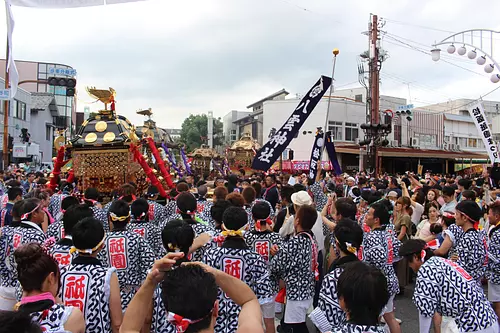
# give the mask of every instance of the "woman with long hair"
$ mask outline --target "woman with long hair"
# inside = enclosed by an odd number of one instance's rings
[[[34,243],[30,243],[21,246],[14,252],[14,256],[17,266],[17,272],[19,281],[23,289],[23,296],[20,303],[18,303],[17,310],[29,314],[34,322],[36,322],[46,331],[64,330],[74,333],[85,333],[85,321],[82,312],[77,308],[70,306],[59,305],[56,299],[60,285],[60,274],[57,261],[44,250],[41,245]]]
[[[438,190],[436,189],[430,189],[427,193],[425,198],[424,205],[424,211],[423,215],[427,217],[429,217],[429,208],[432,206],[437,206],[439,211],[440,207],[438,201],[437,201],[440,195]]]
[[[440,223],[439,218],[439,209],[437,204],[431,203],[431,204],[428,210],[428,218],[420,222],[417,227],[417,231],[415,237],[416,238],[425,240],[432,236],[432,234],[430,230],[430,226],[435,223]]]
[[[411,238],[411,233],[412,225],[411,216],[413,212],[411,205],[411,198],[402,196],[398,199],[394,207],[394,221],[395,229],[397,236],[398,240],[405,242]]]

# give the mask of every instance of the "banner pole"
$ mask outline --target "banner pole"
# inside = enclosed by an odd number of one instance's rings
[[[321,150],[321,155],[319,161],[321,165],[323,161],[323,154],[325,149],[326,137],[326,133],[328,130],[329,115],[330,111],[331,101],[333,91],[334,81],[334,76],[336,64],[337,55],[339,54],[339,50],[334,48],[333,52],[334,56],[333,62],[332,73],[332,77],[331,75],[332,81],[330,87],[328,100],[327,109],[324,128],[323,129],[323,144]]]

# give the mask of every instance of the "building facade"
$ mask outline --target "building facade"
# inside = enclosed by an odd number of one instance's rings
[[[29,92],[38,93],[49,93],[54,94],[58,111],[57,115],[53,116],[52,122],[55,127],[59,129],[69,129],[67,134],[70,135],[75,130],[76,114],[76,103],[77,99],[76,95],[72,97],[66,96],[66,87],[58,87],[50,86],[44,83],[33,82],[33,81],[46,80],[52,76],[67,78],[73,77],[72,76],[61,74],[53,74],[58,70],[74,70],[71,66],[62,64],[30,61],[15,61],[19,74],[19,78],[20,82],[27,81],[26,83],[22,83],[20,87]],[[0,67],[4,69],[1,73],[3,79],[5,76],[5,59],[0,59]]]
[[[240,139],[244,132],[240,132],[240,127],[236,123],[238,120],[247,117],[253,113],[249,111],[239,111],[233,110],[229,112],[222,118],[223,126],[224,143],[228,146],[232,144],[236,141]]]

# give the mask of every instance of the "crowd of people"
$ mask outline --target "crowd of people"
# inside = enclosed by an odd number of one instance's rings
[[[0,332],[140,332],[295,333],[310,332],[311,322],[319,333],[401,333],[400,321],[395,315],[396,295],[408,292],[410,283],[414,283],[413,302],[419,314],[420,332],[465,332],[498,333],[500,313],[500,219],[500,191],[494,178],[488,175],[465,177],[427,173],[421,176],[410,173],[372,177],[364,173],[336,175],[321,169],[314,180],[304,174],[255,173],[248,177],[242,170],[237,174],[214,178],[191,175],[177,181],[165,202],[160,203],[157,188],[152,186],[140,194],[135,183],[123,184],[107,204],[102,202],[103,197],[96,188],[87,188],[82,194],[74,184],[61,180],[56,191],[50,191],[44,173],[7,172],[0,174],[1,205],[0,218]],[[275,328],[275,318],[281,318],[279,326]]]

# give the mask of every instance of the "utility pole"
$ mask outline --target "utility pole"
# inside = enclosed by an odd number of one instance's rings
[[[369,79],[370,85],[370,120],[372,125],[379,125],[379,103],[380,99],[379,92],[379,63],[378,32],[379,34],[378,25],[378,16],[372,14],[371,17],[370,29],[369,33],[370,45]],[[380,168],[377,147],[374,141],[370,147],[369,164],[374,170],[374,174],[378,175]]]
[[[8,137],[9,139],[8,130],[9,125],[8,122],[8,118],[10,110],[10,99],[6,99],[4,102],[4,110],[3,139],[3,148],[2,146],[3,154],[3,170],[7,170],[9,163],[9,156],[10,154],[8,146]],[[8,69],[9,59],[9,38],[7,38],[6,56],[5,73],[5,89],[9,89],[9,84],[10,78]]]

